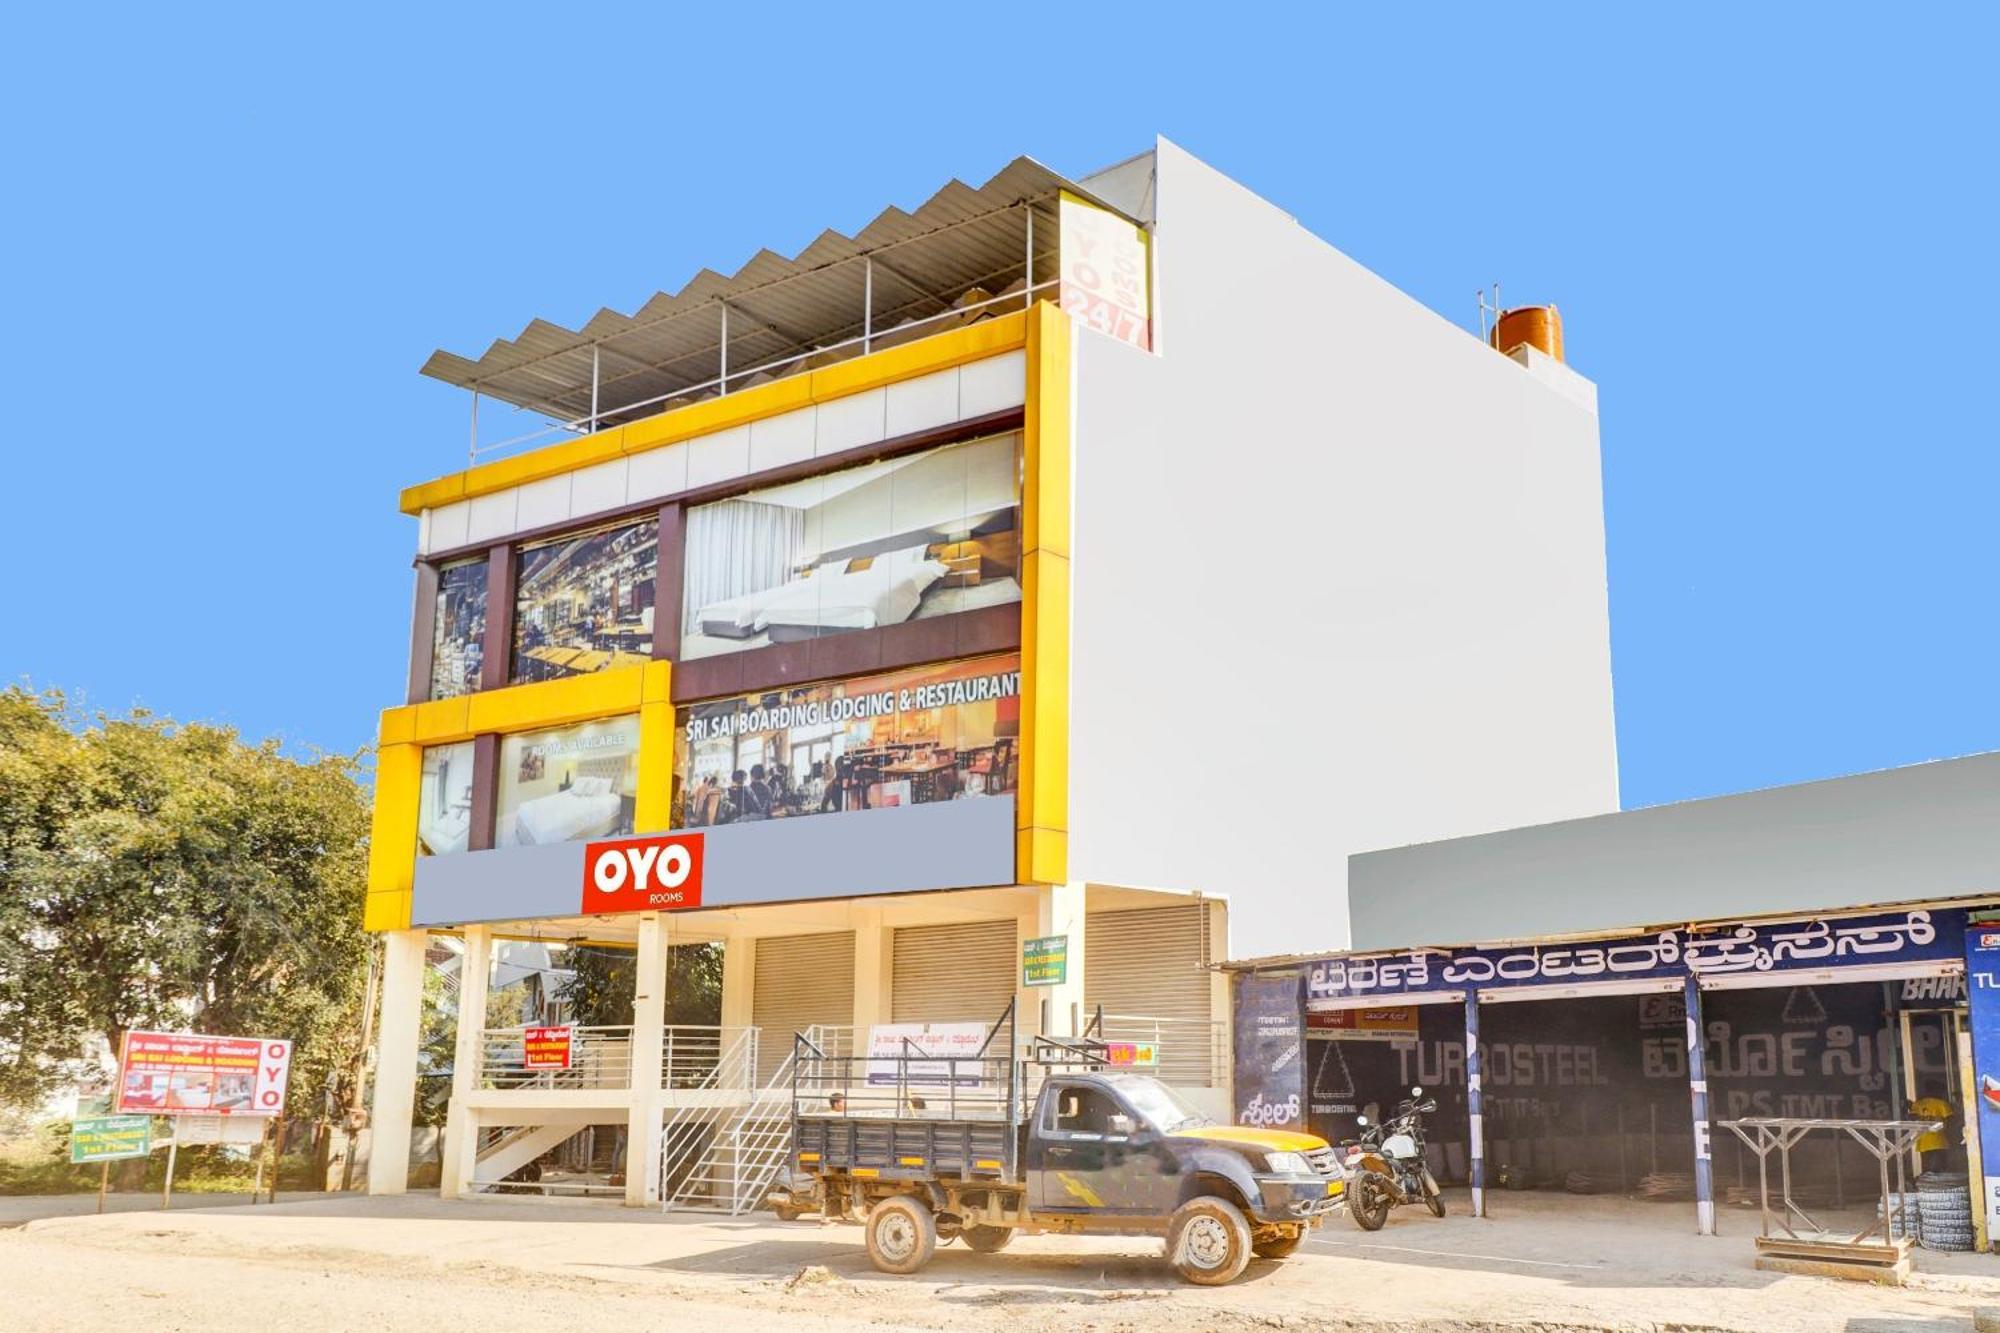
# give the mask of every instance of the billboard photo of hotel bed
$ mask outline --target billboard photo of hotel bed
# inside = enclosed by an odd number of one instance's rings
[[[677,710],[677,825],[690,828],[978,798],[1015,792],[1018,760],[1020,659],[1011,654],[729,698]]]
[[[1013,432],[874,462],[692,508],[687,517],[681,659],[690,660],[1019,601],[1019,433]]]

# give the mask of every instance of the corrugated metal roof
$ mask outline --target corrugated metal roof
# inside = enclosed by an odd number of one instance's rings
[[[631,315],[603,308],[578,330],[535,319],[514,338],[497,340],[476,360],[439,349],[423,365],[422,374],[566,421],[590,414],[593,350],[600,362],[599,422],[612,425],[659,409],[643,405],[715,379],[718,371],[722,303],[728,307],[728,360],[732,377],[739,371],[861,335],[865,254],[874,258],[873,333],[883,336],[905,321],[940,315],[975,288],[994,294],[1023,283],[1025,215],[1035,214],[1035,277],[1053,277],[1057,190],[1090,193],[1028,157],[1017,158],[977,188],[953,179],[912,213],[890,206],[852,237],[829,229],[790,259],[765,249],[727,277],[705,268],[674,293],[659,292]]]

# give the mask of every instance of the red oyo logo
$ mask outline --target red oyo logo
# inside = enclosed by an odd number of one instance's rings
[[[683,910],[701,906],[703,834],[689,833],[586,844],[585,850],[581,910],[588,915],[625,912]]]

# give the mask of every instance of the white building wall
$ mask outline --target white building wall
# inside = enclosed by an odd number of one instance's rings
[[[1248,191],[1163,140],[1157,152],[1156,357],[1079,328],[1076,339],[1070,875],[1090,882],[1230,895],[1231,957],[1338,947],[1349,939],[1344,860],[1350,852],[1610,811],[1617,803],[1597,422],[1593,412],[1374,276]]]

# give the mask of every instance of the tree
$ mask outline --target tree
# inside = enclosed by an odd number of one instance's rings
[[[554,992],[568,1010],[573,1021],[581,1025],[622,1025],[632,1023],[636,976],[636,954],[633,950],[610,948],[572,940],[563,958],[568,974]],[[672,945],[668,948],[665,1023],[714,1026],[720,1024],[723,950],[719,944]]]
[[[295,1042],[289,1100],[295,1113],[316,1117],[351,1101],[369,941],[361,927],[368,813],[356,756],[287,757],[274,740],[248,746],[230,728],[181,724],[137,710],[127,717],[80,716],[60,693],[0,690],[0,1101],[24,1106],[106,1067],[128,1030],[140,1027],[288,1037]]]

